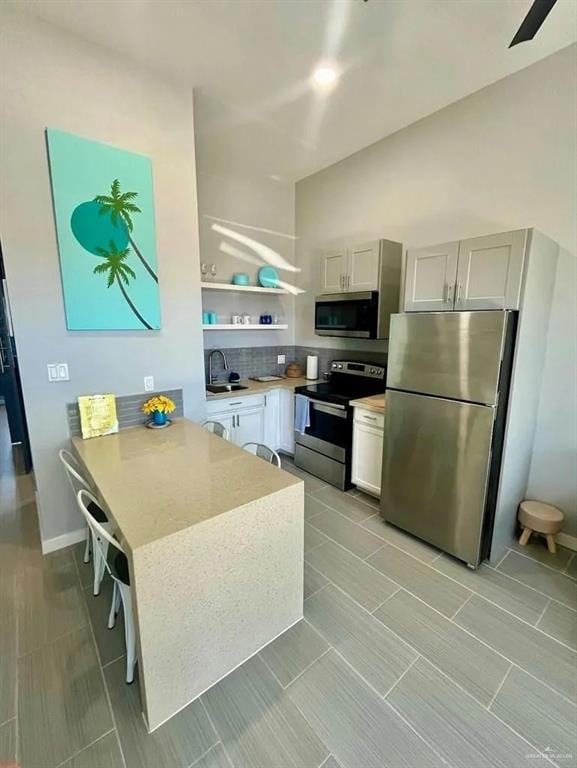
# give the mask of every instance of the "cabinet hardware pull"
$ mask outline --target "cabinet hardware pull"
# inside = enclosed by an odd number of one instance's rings
[[[447,286],[447,302],[450,303],[453,301],[453,284],[449,283]]]
[[[457,285],[456,302],[460,302],[461,300],[461,285],[460,281]]]
[[[237,401],[235,402],[229,403],[229,407],[232,407],[238,405],[242,405],[242,403],[241,401]]]

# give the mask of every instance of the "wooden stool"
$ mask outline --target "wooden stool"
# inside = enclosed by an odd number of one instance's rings
[[[564,517],[562,511],[552,505],[542,502],[537,501],[525,500],[519,506],[518,518],[523,530],[518,543],[523,546],[527,544],[533,532],[540,533],[545,535],[550,553],[556,553],[556,547],[554,535],[560,531]]]

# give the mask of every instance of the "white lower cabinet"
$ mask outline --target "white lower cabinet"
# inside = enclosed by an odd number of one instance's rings
[[[264,438],[263,442],[269,447],[278,451],[280,440],[280,389],[268,391],[265,396],[264,423]]]
[[[265,436],[265,400],[264,395],[250,395],[248,396],[238,396],[234,398],[217,400],[207,403],[207,419],[220,422],[228,429],[231,441],[240,446],[247,442],[264,442]]]
[[[240,446],[247,442],[256,442],[263,443],[275,450],[282,450],[294,454],[294,393],[290,390],[281,388],[268,391],[265,395],[238,395],[234,397],[207,402],[207,419],[220,422],[228,429],[231,441]]]
[[[353,438],[353,452],[351,476],[351,481],[360,489],[376,497],[380,497],[381,491],[381,480],[384,430],[384,415],[357,407],[354,411]]]
[[[248,442],[263,443],[265,436],[265,409],[262,405],[256,407],[239,410],[236,416],[236,425],[234,431],[233,440],[237,445],[241,446]]]
[[[279,389],[280,396],[279,401],[280,406],[279,417],[279,449],[292,455],[294,451],[295,442],[294,437],[294,391],[286,389]]]

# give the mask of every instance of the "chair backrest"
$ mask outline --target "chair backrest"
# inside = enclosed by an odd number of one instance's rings
[[[242,448],[262,459],[263,459],[269,463],[274,464],[279,468],[281,468],[281,460],[279,454],[273,449],[263,444],[255,442],[248,442],[243,444]]]
[[[202,425],[203,428],[212,433],[226,440],[229,440],[229,432],[227,428],[220,422],[214,421],[208,420],[210,421],[205,421]]]
[[[92,533],[94,533],[96,541],[106,565],[107,570],[110,574],[110,569],[106,560],[105,554],[100,544],[101,539],[105,540],[119,551],[125,554],[124,550],[120,544],[91,514],[88,508],[91,502],[98,505],[98,501],[90,491],[83,489],[78,491],[77,496],[77,500],[80,510],[84,517]]]
[[[65,469],[67,478],[75,495],[81,490],[93,491],[92,487],[82,474],[80,466],[77,460],[70,451],[63,449],[59,450],[59,457]]]

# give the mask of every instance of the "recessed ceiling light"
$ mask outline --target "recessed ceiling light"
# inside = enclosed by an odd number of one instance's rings
[[[338,77],[336,70],[331,67],[319,67],[313,74],[313,81],[319,86],[324,87],[328,87],[332,85],[337,81]]]

